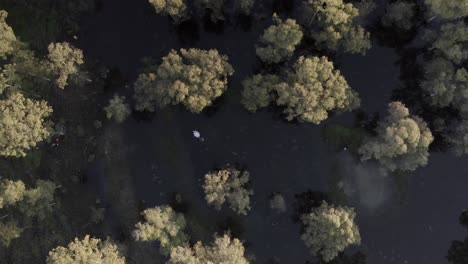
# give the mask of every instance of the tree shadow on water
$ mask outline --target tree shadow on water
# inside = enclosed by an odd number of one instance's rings
[[[319,207],[324,201],[330,203],[328,195],[325,192],[307,190],[307,191],[300,193],[294,195],[295,200],[293,204],[293,212],[291,216],[293,221],[297,223],[301,221],[301,217],[302,215],[310,213],[312,209]]]
[[[199,29],[197,21],[193,18],[189,20],[183,21],[183,22],[175,26],[176,27],[176,31],[179,41],[184,44],[192,44],[196,43],[199,39],[200,38],[199,33]]]

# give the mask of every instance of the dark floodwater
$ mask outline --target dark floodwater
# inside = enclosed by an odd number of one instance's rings
[[[329,180],[333,166],[342,166],[351,172],[342,180],[352,182],[348,203],[356,208],[362,237],[362,246],[355,248],[363,251],[368,256],[368,263],[447,263],[445,256],[451,241],[466,236],[458,223],[458,215],[468,206],[466,157],[457,158],[449,154],[432,154],[428,166],[417,171],[411,178],[405,195],[401,195],[392,180],[376,175],[374,179],[371,171],[361,172],[347,156],[346,151],[338,154],[330,149],[321,138],[320,131],[323,125],[333,123],[351,124],[354,117],[351,113],[336,115],[320,125],[286,123],[265,110],[252,116],[240,106],[240,81],[253,73],[256,62],[254,44],[269,20],[255,22],[248,32],[234,25],[227,25],[222,34],[206,33],[199,22],[199,40],[189,44],[182,44],[175,30],[167,18],[155,14],[146,0],[104,0],[102,11],[86,19],[86,27],[79,39],[87,56],[101,61],[106,65],[118,68],[130,84],[135,79],[142,57],[161,58],[170,50],[183,47],[214,48],[227,55],[236,72],[230,83],[229,90],[212,114],[194,115],[178,108],[171,108],[157,113],[151,121],[138,122],[132,119],[124,124],[121,134],[125,143],[123,150],[127,158],[126,172],[132,181],[133,197],[148,207],[166,203],[173,192],[181,193],[187,205],[187,215],[194,238],[208,240],[222,223],[228,222],[245,242],[249,252],[254,253],[259,264],[275,256],[282,263],[302,263],[312,258],[300,239],[299,225],[291,220],[294,195],[309,190],[325,192],[330,189]],[[375,46],[365,56],[345,55],[338,57],[336,63],[352,87],[360,93],[364,112],[384,112],[390,99],[391,90],[398,86],[398,57],[393,49]],[[225,163],[240,164],[247,167],[250,172],[254,192],[252,210],[247,217],[236,217],[227,210],[216,211],[206,206],[201,188],[201,181],[205,173]],[[273,192],[282,192],[288,205],[288,214],[277,214],[269,208],[268,197]],[[205,140],[201,141],[192,137],[192,130],[198,130]],[[115,86],[115,91],[130,94],[130,90]],[[98,189],[105,188],[105,183],[101,181]]]

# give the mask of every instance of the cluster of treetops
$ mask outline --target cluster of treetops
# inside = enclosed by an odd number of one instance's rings
[[[349,86],[345,78],[330,59],[324,56],[294,56],[296,49],[306,37],[313,40],[317,50],[365,54],[371,47],[370,33],[361,25],[364,17],[372,10],[372,2],[347,3],[342,0],[304,0],[301,8],[303,13],[297,20],[273,15],[272,25],[265,29],[255,48],[257,56],[266,65],[277,65],[282,70],[273,72],[268,67],[243,81],[242,103],[248,111],[254,112],[273,104],[283,110],[285,119],[318,124],[327,119],[330,112],[350,111],[360,107],[359,94]],[[0,10],[0,155],[6,158],[22,158],[41,143],[55,134],[51,119],[52,109],[44,99],[43,92],[49,89],[65,89],[70,81],[85,83],[91,80],[83,68],[84,60],[82,51],[66,42],[49,44],[47,56],[38,56],[24,43],[19,40],[7,22],[7,12]],[[423,6],[414,1],[396,0],[388,4],[381,20],[382,25],[405,31],[412,29],[417,8],[425,10],[428,24],[434,21],[439,22],[424,31],[424,51],[418,63],[424,73],[418,83],[426,95],[427,103],[435,107],[452,107],[460,112],[460,120],[447,137],[459,154],[468,153],[468,73],[466,69],[468,29],[461,20],[468,15],[468,1],[425,0]],[[229,78],[235,72],[227,57],[216,50],[182,49],[170,51],[159,64],[146,65],[134,83],[135,110],[140,111],[152,111],[172,105],[182,105],[192,113],[200,113],[228,89]],[[388,115],[379,122],[374,132],[356,151],[362,162],[370,160],[378,163],[385,172],[412,171],[427,164],[430,146],[434,138],[425,120],[412,114],[403,103],[396,101],[388,104]],[[229,234],[215,235],[212,244],[197,243],[190,245],[185,229],[185,217],[168,206],[158,206],[142,211],[143,221],[136,224],[133,236],[138,241],[159,240],[162,253],[169,256],[169,263],[248,263],[242,242]],[[313,254],[327,262],[331,261],[349,245],[359,244],[361,240],[353,209],[343,206],[334,206],[324,203],[301,217],[304,229],[302,238]],[[34,187],[28,187],[21,181],[0,179],[0,210],[9,213],[0,222],[0,242],[4,247],[20,236],[23,229],[12,217],[32,217],[40,219],[53,208],[55,183],[38,179]],[[245,215],[250,209],[249,173],[227,166],[223,169],[207,173],[203,187],[207,203],[219,210],[225,202],[237,213]],[[46,263],[126,263],[114,242],[87,236],[51,250]],[[223,10],[228,6],[248,16],[256,4],[254,0],[242,0],[232,3],[226,0],[195,0],[197,10],[209,10],[210,17],[214,22],[225,19]],[[185,0],[148,0],[157,13],[169,15],[176,24],[189,19],[194,12]],[[115,94],[104,109],[107,118],[122,123],[132,112],[126,97]],[[284,200],[279,194],[272,198],[272,208],[284,211]]]

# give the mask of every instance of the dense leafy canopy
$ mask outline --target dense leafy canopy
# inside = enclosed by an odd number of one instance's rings
[[[22,157],[26,156],[27,151],[35,147],[40,142],[49,137],[52,131],[51,122],[46,120],[52,112],[52,108],[48,106],[45,101],[35,101],[24,97],[21,93],[13,92],[5,99],[0,101],[0,156]]]
[[[67,81],[70,75],[75,74],[79,72],[79,65],[84,63],[83,59],[83,55],[82,51],[72,46],[66,42],[61,43],[51,43],[48,47],[49,55],[48,53],[48,58],[50,62],[51,70],[58,76],[56,82],[59,88],[63,89],[68,84]]]
[[[16,41],[16,37],[12,28],[6,23],[6,19],[8,15],[7,11],[1,10],[0,11],[0,58],[3,58],[14,50],[14,48]]]
[[[140,222],[136,224],[133,233],[135,240],[140,241],[152,241],[157,240],[160,244],[162,254],[168,254],[173,247],[180,246],[188,241],[188,237],[184,232],[186,224],[183,214],[175,212],[171,207],[167,206],[158,207],[147,209],[142,212],[145,220],[144,222]]]
[[[305,243],[310,249],[313,255],[319,255],[324,261],[329,262],[347,247],[354,244],[359,245],[361,241],[359,230],[354,221],[355,215],[354,209],[346,207],[334,207],[329,205],[324,201],[319,208],[314,209],[308,214],[302,215],[302,221],[305,227],[305,228],[302,238]]]
[[[181,49],[179,54],[173,50],[166,56],[162,60],[161,65],[144,73],[140,74],[134,85],[135,89],[135,98],[137,102],[136,106],[137,110],[143,110],[154,111],[156,106],[162,108],[168,105],[183,104],[186,108],[192,112],[197,113],[201,112],[204,108],[212,104],[212,101],[222,95],[227,88],[228,81],[228,77],[235,73],[232,67],[227,61],[227,56],[221,55],[215,50],[208,51],[196,49]]]
[[[350,3],[346,3],[342,0],[308,0],[304,2],[304,11],[303,24],[309,31],[310,36],[315,40],[317,46],[324,49],[339,50],[352,53],[360,53],[364,54],[371,46],[370,39],[370,34],[362,27],[355,24],[359,16],[359,10]]]
[[[459,17],[468,16],[468,2],[465,0],[425,0],[426,6],[427,4],[433,14],[442,18],[447,19],[457,18]]]
[[[301,28],[294,19],[287,19],[283,22],[278,16],[274,15],[273,19],[276,25],[273,25],[266,29],[260,39],[261,46],[256,48],[256,53],[264,63],[278,63],[291,57],[292,56],[297,45],[301,42],[303,35]]]
[[[242,172],[231,167],[225,169],[212,172],[205,175],[205,181],[203,187],[205,194],[206,201],[211,205],[214,205],[217,210],[220,210],[222,205],[227,201],[231,209],[240,214],[246,215],[248,210],[250,210],[250,195],[254,194],[251,190],[247,190],[245,186],[249,181],[249,172],[245,171]]]
[[[449,61],[439,57],[428,62],[423,66],[425,79],[421,84],[422,89],[426,91],[429,96],[428,98],[431,104],[441,107],[445,107],[451,105],[465,113],[468,113],[468,71],[462,67],[458,68]]]
[[[157,13],[162,13],[167,14],[173,18],[176,23],[179,23],[185,20],[189,17],[189,12],[185,0],[149,0],[149,2],[155,9]]]
[[[399,170],[404,171],[415,171],[418,167],[427,165],[429,154],[429,146],[434,139],[431,132],[427,126],[426,122],[417,116],[409,116],[409,110],[400,102],[393,102],[389,104],[388,116],[384,121],[379,123],[377,130],[377,137],[369,140],[359,150],[362,160],[375,159],[386,169],[393,171]]]
[[[462,62],[468,58],[468,49],[466,48],[468,44],[468,27],[462,22],[453,22],[444,24],[440,28],[433,30],[428,30],[425,35],[425,39],[431,43],[431,49],[450,60],[454,63],[458,64]]]
[[[205,245],[201,242],[197,242],[192,248],[186,245],[174,248],[171,252],[168,264],[249,264],[244,255],[245,251],[242,242],[235,238],[233,239],[228,235],[220,236],[215,236],[214,242],[210,245]]]
[[[75,237],[75,240],[69,243],[67,247],[60,246],[50,251],[47,260],[47,264],[69,264],[74,263],[117,264],[125,264],[125,259],[118,251],[117,246],[109,241],[102,242],[100,239],[93,238],[87,235],[81,240]]]

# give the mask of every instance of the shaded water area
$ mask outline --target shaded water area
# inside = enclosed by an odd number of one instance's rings
[[[222,32],[208,32],[198,22],[199,38],[183,41],[167,17],[156,15],[146,0],[105,0],[100,12],[87,19],[80,39],[84,54],[120,71],[129,85],[135,80],[143,57],[161,58],[172,49],[197,47],[205,49],[214,48],[227,55],[236,72],[230,81],[228,92],[205,113],[196,116],[181,108],[174,107],[159,111],[149,120],[131,119],[119,128],[108,127],[105,135],[113,134],[120,142],[117,148],[123,157],[116,160],[107,160],[105,149],[101,152],[91,170],[90,184],[110,203],[118,201],[119,205],[111,205],[112,211],[107,217],[112,225],[119,226],[119,222],[137,221],[139,211],[147,207],[168,203],[175,192],[181,195],[193,240],[209,241],[213,233],[230,227],[233,233],[244,241],[248,252],[256,257],[255,263],[266,263],[273,258],[282,263],[303,263],[312,258],[300,238],[300,225],[292,220],[294,196],[308,190],[326,192],[335,188],[336,181],[331,180],[338,169],[345,172],[340,176],[347,185],[347,204],[356,208],[357,220],[362,236],[362,245],[351,250],[361,250],[368,256],[368,263],[447,263],[445,256],[451,241],[465,237],[457,216],[468,206],[466,157],[457,158],[450,154],[431,153],[429,165],[415,172],[406,187],[400,188],[391,178],[374,176],[372,170],[361,170],[344,150],[338,153],[324,142],[321,135],[322,126],[333,123],[353,124],[354,113],[336,114],[320,125],[287,123],[274,113],[266,110],[250,115],[240,104],[241,81],[253,73],[257,63],[254,47],[259,35],[269,23],[270,19],[254,20],[252,28],[245,30],[234,22],[224,27]],[[392,91],[399,83],[398,54],[392,49],[375,45],[365,57],[358,55],[343,55],[336,58],[335,63],[353,88],[360,93],[363,111],[384,113]],[[244,165],[251,173],[251,187],[254,191],[252,209],[247,216],[236,216],[227,210],[215,211],[206,204],[201,186],[205,173],[226,163]],[[269,197],[272,192],[280,192],[286,198],[288,212],[280,215],[269,208]],[[110,93],[132,94],[131,87],[112,87]],[[193,138],[192,130],[199,131],[204,140]],[[108,180],[113,178],[117,185],[109,186]],[[123,197],[111,197],[120,191]],[[128,221],[118,220],[126,214]],[[103,149],[106,143],[103,138],[101,145]],[[125,190],[119,188],[125,184]]]

